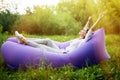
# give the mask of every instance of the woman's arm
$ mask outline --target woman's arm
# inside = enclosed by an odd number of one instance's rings
[[[89,28],[90,20],[92,19],[91,15],[88,19],[88,20],[85,25],[83,29],[84,30],[88,30]]]
[[[85,37],[85,42],[87,42],[90,38],[92,34],[93,29],[98,23],[104,15],[104,13],[101,13],[96,21],[91,27],[87,33]]]
[[[91,26],[90,30],[93,31],[93,29],[99,22],[104,15],[104,13],[101,13],[95,23]]]

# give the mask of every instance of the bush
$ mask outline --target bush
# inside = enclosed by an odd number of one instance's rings
[[[81,24],[74,19],[71,15],[65,12],[58,11],[54,11],[53,9],[51,10],[50,8],[46,7],[35,7],[35,11],[31,14],[27,14],[22,16],[16,23],[13,28],[14,30],[12,31],[17,30],[21,32],[26,32],[32,34],[36,34],[51,35],[56,34],[54,35],[61,34],[59,35],[64,34],[76,34],[76,32],[78,32],[80,28]]]
[[[11,28],[14,23],[18,18],[18,15],[16,14],[11,13],[9,10],[5,10],[7,11],[2,11],[0,14],[0,23],[3,27],[2,33],[3,32],[7,32],[5,31],[11,32]]]
[[[2,33],[2,26],[0,24],[0,47],[4,41],[9,37],[8,32]]]
[[[2,29],[3,29],[2,25],[0,23],[0,33],[2,33]]]

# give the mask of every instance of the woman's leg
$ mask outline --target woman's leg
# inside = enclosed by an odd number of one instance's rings
[[[18,40],[20,42],[25,44],[36,48],[40,48],[42,50],[51,51],[52,52],[59,53],[63,53],[64,51],[59,49],[58,47],[58,49],[48,46],[41,44],[39,44],[31,40],[28,40],[23,36],[17,32],[15,32],[16,37]],[[50,45],[50,40],[47,40],[47,41],[49,44],[50,46],[52,43]],[[39,42],[40,42],[40,41],[39,40]]]
[[[31,40],[27,40],[26,44],[33,47],[38,48],[42,50],[44,50],[57,53],[64,53],[64,51],[59,49],[56,49],[45,45],[39,44]]]
[[[59,47],[54,43],[56,42],[50,39],[36,39],[31,41],[38,43],[36,44],[42,44],[48,46],[52,48],[59,49]],[[26,39],[22,34],[19,34],[16,30],[15,34],[16,38],[17,38],[19,43],[25,43],[25,45],[27,41],[27,37]]]
[[[60,49],[59,48],[55,43],[56,42],[48,38],[44,39],[39,39],[31,40],[39,44],[42,44],[56,49]]]

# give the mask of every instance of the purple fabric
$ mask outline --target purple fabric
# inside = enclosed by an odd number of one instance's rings
[[[19,67],[23,69],[25,69],[27,66],[38,67],[41,65],[42,61],[46,63],[44,65],[46,66],[50,64],[53,67],[59,67],[70,64],[76,67],[81,68],[86,66],[95,65],[93,64],[98,64],[102,61],[110,58],[110,57],[106,50],[104,36],[104,29],[102,28],[98,30],[92,35],[92,36],[90,40],[80,47],[69,53],[65,54],[54,53],[41,50],[41,49],[36,48],[21,44],[18,44],[16,39],[14,38],[10,38],[4,43],[3,44],[1,48],[2,56],[5,62],[10,68],[14,69],[18,69]],[[59,43],[55,43],[60,47],[58,48],[65,48],[70,45],[70,41],[67,42]]]

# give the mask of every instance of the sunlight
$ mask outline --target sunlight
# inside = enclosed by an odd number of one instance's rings
[[[98,3],[97,0],[94,0],[94,3],[97,4]]]
[[[36,5],[40,6],[45,5],[51,6],[49,5],[55,6],[61,1],[59,0],[5,0],[3,1],[7,4],[12,4],[11,5],[9,5],[9,7],[12,11],[13,6],[15,9],[15,7],[17,7],[17,12],[22,13],[20,14],[24,14],[25,13],[25,9],[28,7],[31,7],[29,8],[33,9],[33,6]],[[15,4],[17,5],[15,6],[12,5]]]

